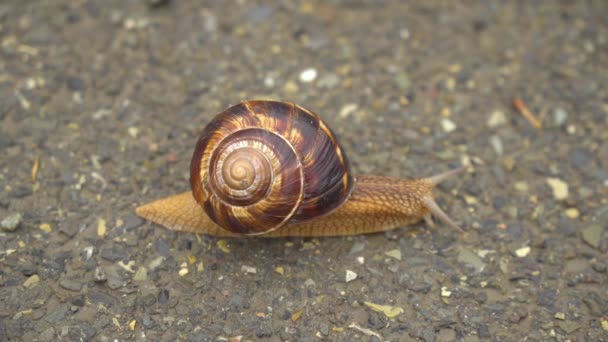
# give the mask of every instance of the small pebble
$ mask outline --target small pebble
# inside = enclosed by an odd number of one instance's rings
[[[393,258],[397,260],[402,260],[402,257],[401,252],[399,249],[395,249],[393,250],[392,250],[385,252],[385,256],[386,255]]]
[[[21,273],[26,276],[28,276],[28,277],[37,273],[37,268],[35,265],[27,263],[23,263],[23,264],[20,268]]]
[[[254,267],[249,266],[245,265],[242,265],[241,270],[241,271],[246,273],[255,274],[257,273],[257,269]]]
[[[450,297],[452,293],[451,290],[450,292],[446,286],[443,286],[441,289],[441,297]]]
[[[554,317],[557,319],[561,320],[565,320],[565,313],[561,312],[556,312],[558,313],[555,313]]]
[[[605,273],[608,267],[606,263],[600,262],[596,260],[597,261],[592,261],[591,266],[593,270],[599,273]]]
[[[491,114],[487,121],[487,124],[489,128],[494,128],[505,124],[507,121],[506,115],[502,111],[496,110]]]
[[[88,247],[84,247],[82,252],[81,254],[83,258],[86,262],[88,260],[92,257],[94,250],[94,246],[86,246]]]
[[[144,220],[143,220],[137,216],[132,214],[129,214],[124,217],[123,218],[124,229],[127,230],[131,230],[140,226],[144,224]]]
[[[157,238],[154,243],[155,249],[158,253],[160,255],[165,257],[169,255],[171,246],[169,242],[165,239],[161,238]]]
[[[488,339],[492,336],[487,325],[482,323],[478,327],[478,333],[479,337],[486,339]]]
[[[101,250],[101,254],[100,254],[103,259],[114,262],[121,260],[127,259],[128,255],[128,253],[126,249],[121,247],[109,247]]]
[[[223,252],[227,254],[231,251],[228,244],[228,241],[223,239],[219,239],[216,244],[219,249]]]
[[[43,231],[48,233],[52,232],[52,228],[50,224],[46,223],[42,223],[41,225],[40,223],[39,229]]]
[[[322,321],[319,325],[319,331],[322,335],[327,336],[329,333],[329,325],[323,322]]]
[[[92,289],[90,289],[87,296],[90,301],[94,304],[103,304],[107,307],[112,305],[115,304],[116,299],[113,297],[103,292],[99,292]]]
[[[75,306],[82,307],[86,304],[86,301],[84,295],[77,295],[73,297],[72,296],[70,303]]]
[[[517,191],[525,193],[528,192],[528,186],[527,182],[523,181],[519,181],[515,183],[515,188]]]
[[[361,242],[355,242],[352,246],[348,253],[351,254],[355,254],[360,252],[364,250],[366,245]]]
[[[160,266],[164,260],[164,257],[160,256],[158,256],[158,257],[154,259],[148,264],[148,268],[151,270],[154,270]]]
[[[133,280],[136,281],[143,281],[147,280],[147,269],[144,267],[139,267],[135,274],[134,273]]]
[[[559,325],[559,329],[560,328],[566,332],[568,334],[570,334],[575,331],[581,328],[581,325],[575,322],[571,321],[560,321],[558,325]]]
[[[401,92],[406,92],[412,88],[412,82],[408,74],[404,72],[399,72],[395,74],[395,82],[399,88]]]
[[[498,156],[502,156],[503,154],[504,149],[502,141],[500,137],[496,135],[493,135],[490,139],[490,143],[492,146],[495,152]]]
[[[270,75],[266,75],[264,79],[264,85],[269,88],[271,88],[275,86],[275,78]]]
[[[332,73],[328,73],[319,78],[317,82],[318,87],[323,88],[332,89],[336,87],[339,83],[340,79],[338,75]]]
[[[564,109],[560,108],[556,108],[553,113],[553,118],[555,126],[556,126],[560,127],[564,125],[567,119],[568,115],[568,114]]]
[[[27,196],[29,196],[33,193],[31,187],[19,186],[17,186],[10,194],[11,197],[18,198],[23,198]]]
[[[446,133],[448,133],[452,132],[457,128],[455,123],[449,119],[445,118],[444,117],[441,121],[441,125],[443,129]]]
[[[358,107],[357,104],[353,103],[349,103],[349,104],[344,105],[341,109],[339,113],[340,118],[345,118],[349,116],[351,114],[356,111]]]
[[[410,272],[404,271],[401,275],[398,280],[398,284],[414,292],[427,293],[432,289],[433,283],[432,279],[429,276],[421,274],[421,272]]]
[[[285,83],[284,88],[285,92],[293,94],[299,91],[299,87],[298,86],[295,82],[291,81],[287,81],[289,82]]]
[[[478,255],[471,251],[463,248],[459,252],[457,257],[457,261],[464,264],[468,265],[473,268],[478,272],[482,272],[486,265]]]
[[[603,231],[602,227],[598,224],[599,225],[593,225],[586,228],[582,230],[582,238],[585,243],[594,248],[599,248],[601,239],[602,231]]]
[[[299,78],[302,83],[309,83],[313,81],[317,78],[317,70],[313,68],[309,68],[304,70],[300,73]]]
[[[98,219],[97,230],[97,235],[100,237],[104,237],[106,233],[106,222],[104,219],[100,218]]]
[[[602,318],[601,320],[601,324],[602,328],[606,331],[608,331],[608,319]]]
[[[55,331],[54,327],[49,327],[41,333],[38,337],[38,341],[43,342],[50,342],[54,340],[55,335]]]
[[[119,273],[117,268],[111,267],[113,268],[108,268],[106,271],[107,281],[106,283],[109,288],[114,290],[122,287],[126,285],[126,281],[124,281],[120,273]]]
[[[518,257],[522,258],[528,256],[531,250],[532,249],[528,246],[527,246],[520,248],[515,251],[515,255]]]
[[[160,289],[158,296],[158,300],[157,298],[159,304],[165,304],[169,301],[170,295],[170,294],[169,290],[162,288],[164,289]]]
[[[38,275],[35,274],[27,278],[23,284],[24,287],[29,289],[39,283],[40,279]]]
[[[95,268],[94,275],[94,281],[98,283],[104,282],[107,280],[107,276],[104,268],[100,266],[99,266]]]
[[[552,188],[554,198],[558,200],[563,200],[567,198],[569,194],[569,191],[568,184],[561,180],[557,178],[547,178],[546,181],[548,185]]]
[[[81,283],[75,280],[71,279],[62,279],[59,281],[59,285],[63,288],[67,290],[76,292],[80,291],[82,287]]]
[[[450,91],[453,91],[455,88],[456,84],[456,80],[454,78],[450,77],[445,80],[445,84],[446,88]]]
[[[137,138],[139,131],[140,130],[136,127],[131,126],[131,127],[128,128],[128,134],[133,138]]]
[[[51,324],[55,324],[60,322],[66,319],[68,314],[69,310],[68,306],[64,304],[59,304],[46,315],[45,320]]]
[[[352,281],[356,279],[358,275],[354,271],[348,270],[346,270],[345,280],[347,283]]]
[[[0,226],[4,231],[11,232],[15,231],[18,228],[22,221],[23,217],[21,213],[14,213],[7,216],[0,222]]]
[[[577,208],[569,208],[565,210],[565,212],[566,216],[572,219],[575,219],[579,217],[580,216],[580,212],[579,211]]]
[[[79,225],[77,225],[72,222],[65,222],[65,221],[60,223],[58,230],[59,232],[68,236],[69,237],[74,237],[79,232],[82,227],[86,227],[86,224],[82,223]]]

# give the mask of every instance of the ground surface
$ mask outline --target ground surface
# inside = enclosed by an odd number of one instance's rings
[[[449,341],[454,340],[608,341],[608,3],[604,1],[449,2],[351,1],[270,2],[178,1],[157,5],[158,1],[12,1],[0,3],[0,340],[189,340],[193,341],[238,340],[300,341],[329,340]],[[464,237],[442,225],[432,229],[423,224],[382,234],[344,238],[223,240],[169,231],[133,216],[136,205],[188,189],[188,163],[197,134],[214,113],[241,100],[260,97],[291,100],[316,111],[335,129],[357,172],[416,178],[445,170],[467,159],[473,161],[472,171],[439,187],[439,204],[470,232]],[[538,130],[512,106],[513,97],[519,97],[543,126]],[[375,311],[374,304],[392,306],[386,313]]]

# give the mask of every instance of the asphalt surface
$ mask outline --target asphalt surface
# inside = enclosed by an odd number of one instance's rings
[[[112,341],[116,340],[203,341],[608,341],[608,2],[604,1],[453,1],[301,1],[128,1],[60,0],[31,2],[11,0],[0,2],[0,341]],[[271,98],[296,102],[319,113],[337,134],[357,173],[421,178],[469,161],[473,169],[439,187],[438,202],[469,234],[461,235],[440,223],[433,229],[422,223],[381,234],[340,238],[220,239],[170,231],[134,216],[135,206],[188,189],[188,164],[197,135],[216,112],[244,99]]]

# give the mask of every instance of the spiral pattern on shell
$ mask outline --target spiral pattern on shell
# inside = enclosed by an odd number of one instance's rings
[[[330,213],[341,205],[349,197],[354,185],[354,179],[351,174],[348,160],[333,133],[316,114],[294,104],[275,101],[246,101],[231,107],[218,114],[206,127],[199,138],[192,158],[190,183],[194,197],[213,221],[223,228],[235,233],[252,235],[264,233],[277,229],[288,222],[300,222]]]

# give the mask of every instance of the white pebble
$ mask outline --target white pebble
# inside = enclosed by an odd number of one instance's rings
[[[137,127],[134,127],[132,126],[128,128],[128,132],[131,137],[133,138],[137,138],[138,134],[139,131]]]
[[[164,257],[160,256],[158,256],[158,257],[149,262],[148,267],[151,270],[153,270],[160,266],[164,260]]]
[[[568,114],[564,109],[560,108],[556,108],[553,113],[554,120],[554,124],[557,126],[561,126],[565,124],[566,120],[567,120]]]
[[[275,79],[272,76],[268,75],[264,78],[264,85],[269,88],[270,88],[274,87],[275,83]]]
[[[487,122],[488,127],[493,128],[503,125],[507,122],[506,115],[501,111],[497,110],[493,112],[492,113]]]
[[[346,273],[345,280],[347,283],[356,279],[358,275],[354,271],[348,270],[346,270]]]
[[[256,274],[257,272],[256,268],[254,267],[243,265],[242,264],[241,271],[242,271],[246,273]]]
[[[455,130],[456,129],[456,125],[454,122],[449,119],[445,118],[444,117],[441,121],[441,125],[443,129],[446,133],[449,133]]]
[[[488,254],[495,253],[495,250],[489,250],[483,249],[478,251],[477,250],[477,255],[482,258],[485,258]]]
[[[16,230],[21,223],[24,216],[20,213],[14,213],[9,215],[0,222],[0,227],[5,231],[9,231],[11,232]]]
[[[358,257],[357,258],[357,262],[360,264],[364,264],[365,262],[365,258],[362,256]]]
[[[522,258],[526,256],[530,253],[531,249],[529,246],[525,246],[525,247],[520,248],[515,251],[516,256]]]
[[[558,200],[563,200],[567,198],[569,194],[569,191],[568,184],[561,180],[557,178],[547,178],[546,181],[548,185],[552,188],[554,198]]]
[[[568,134],[573,135],[576,133],[576,126],[574,125],[568,125],[566,129],[566,130]]]
[[[36,80],[33,78],[30,78],[26,79],[26,85],[27,89],[34,89],[36,86]]]
[[[347,117],[355,111],[356,111],[358,107],[357,104],[353,103],[351,103],[344,105],[341,109],[338,115],[342,118],[346,118]]]
[[[85,260],[89,260],[92,256],[94,251],[94,246],[88,246],[84,248],[83,249],[83,255],[85,259]]]
[[[450,292],[446,286],[443,286],[441,289],[441,297],[450,297],[452,293],[451,290]]]
[[[313,81],[317,78],[317,70],[313,68],[309,68],[302,71],[299,76],[300,81],[304,83],[309,83]]]
[[[517,181],[514,186],[517,191],[524,193],[528,192],[529,188],[529,187],[526,181]]]
[[[395,249],[385,252],[385,256],[386,255],[395,259],[400,260],[401,260],[402,257],[401,252],[399,249]]]

